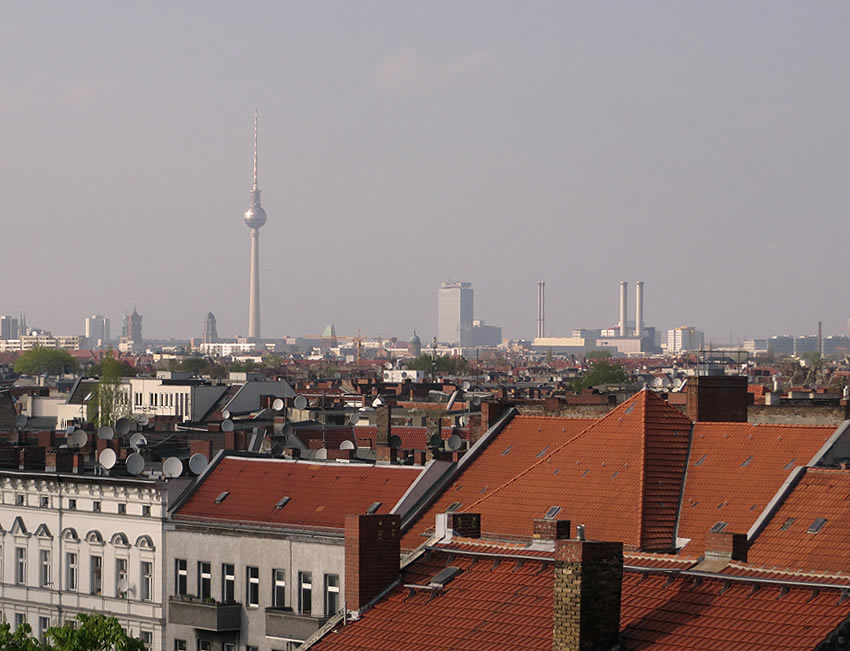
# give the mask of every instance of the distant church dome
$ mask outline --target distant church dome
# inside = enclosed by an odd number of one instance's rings
[[[415,330],[413,334],[407,342],[411,345],[421,346],[421,341]]]

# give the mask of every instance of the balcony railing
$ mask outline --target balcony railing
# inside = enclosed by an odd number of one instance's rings
[[[266,635],[304,641],[316,632],[327,621],[327,617],[315,617],[307,615],[299,615],[290,608],[274,608],[270,607],[265,609],[266,617]]]
[[[217,632],[238,631],[241,627],[241,619],[242,607],[240,603],[231,602],[225,603],[185,596],[170,596],[168,602],[168,623],[189,626],[198,629]]]

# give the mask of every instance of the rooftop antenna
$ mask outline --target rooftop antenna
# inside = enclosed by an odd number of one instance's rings
[[[252,190],[255,191],[258,189],[258,109],[255,109],[254,122],[254,138],[253,161],[253,179]]]

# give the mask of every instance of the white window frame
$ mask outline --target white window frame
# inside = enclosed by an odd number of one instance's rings
[[[285,570],[276,568],[272,570],[273,587],[272,588],[272,606],[278,608],[284,608],[286,601],[286,579]]]
[[[260,583],[259,567],[253,566],[246,566],[246,607],[253,608],[259,607]],[[251,596],[255,597],[253,600]]]
[[[208,561],[198,561],[197,567],[198,575],[197,595],[199,599],[212,598],[212,564]],[[205,580],[207,582],[208,586],[207,594],[204,594],[203,585]],[[206,571],[203,567],[206,566]]]
[[[221,598],[222,602],[232,602],[236,600],[235,587],[235,564],[223,563],[222,566],[222,594]]]
[[[299,579],[298,584],[298,613],[304,615],[312,615],[313,610],[312,587],[312,572],[306,571],[300,571],[298,575]],[[310,600],[310,609],[305,611],[304,604],[304,597],[305,591],[309,592]]]
[[[148,560],[142,560],[140,563],[140,575],[141,579],[140,584],[140,599],[143,601],[150,601],[153,597],[153,562]]]
[[[89,594],[94,595],[103,595],[103,556],[94,554],[91,554],[89,558]],[[95,571],[96,567],[98,571],[96,575]],[[94,581],[96,576],[98,580]]]
[[[15,550],[15,583],[18,585],[27,585],[27,547],[16,546]]]
[[[188,594],[188,561],[185,559],[175,559],[175,594],[180,596]],[[183,589],[181,592],[181,581],[183,585]]]
[[[340,609],[340,578],[339,574],[324,574],[324,601],[325,617],[331,617]],[[329,608],[329,594],[336,594],[337,607],[331,611]],[[332,576],[336,578],[336,586],[331,586],[329,580]]]
[[[79,591],[79,554],[75,551],[68,551],[65,556],[66,564],[66,584],[65,589],[69,591]]]
[[[52,576],[51,549],[39,549],[39,586],[43,588],[52,586]]]

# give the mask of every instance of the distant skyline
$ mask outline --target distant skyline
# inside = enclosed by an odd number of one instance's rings
[[[450,277],[474,284],[476,317],[501,326],[507,338],[534,336],[537,281],[546,280],[546,332],[566,336],[572,328],[615,325],[619,280],[646,281],[646,324],[664,328],[693,324],[714,341],[784,333],[814,334],[821,319],[825,334],[846,334],[850,312],[845,245],[850,234],[850,129],[846,120],[850,107],[850,4],[785,1],[688,3],[509,2],[482,0],[462,3],[223,3],[7,3],[0,31],[4,91],[0,97],[0,192],[4,240],[0,313],[27,313],[27,321],[61,334],[82,332],[85,315],[103,314],[116,323],[137,304],[147,338],[201,337],[206,312],[216,313],[219,336],[247,335],[249,248],[242,217],[251,183],[253,111],[261,110],[263,204],[274,217],[263,229],[262,332],[265,337],[317,334],[333,320],[339,333],[407,337],[415,328],[426,341],[436,332],[438,286]]]

